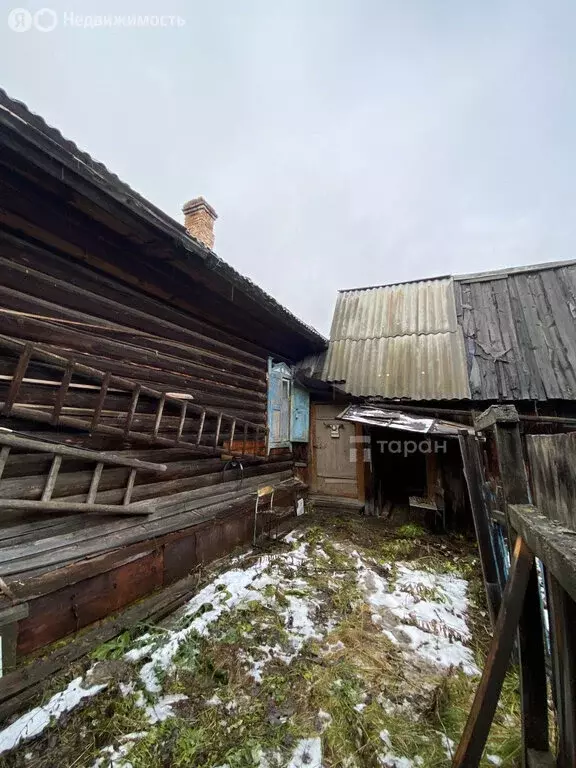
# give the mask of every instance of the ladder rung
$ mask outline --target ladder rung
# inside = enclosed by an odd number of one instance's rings
[[[136,469],[132,469],[129,476],[123,499],[123,505],[125,506],[129,504],[131,499],[133,489],[136,475],[137,471]]]
[[[137,407],[141,389],[141,385],[137,385],[133,391],[130,406],[127,417],[126,423],[124,429],[124,433],[126,437],[130,431],[132,423]]]
[[[199,445],[201,440],[202,435],[205,421],[206,413],[205,409],[203,410],[200,417],[200,421],[197,438],[196,439],[196,444]]]
[[[50,500],[55,486],[62,459],[61,455],[56,454],[53,459],[46,483],[42,494],[41,501],[45,502]]]
[[[176,439],[178,443],[181,439],[182,435],[187,414],[187,403],[183,400],[181,407],[181,412],[179,424]]]
[[[103,464],[99,462],[96,466],[92,477],[89,491],[87,499],[87,503],[91,504],[95,502],[96,497],[101,476],[103,468]]]
[[[220,435],[222,419],[222,413],[219,413],[217,421],[217,424],[215,436],[215,440],[214,444],[216,448],[218,445]]]
[[[33,351],[33,344],[27,343],[21,353],[7,394],[3,409],[3,415],[9,415],[16,401],[18,393]]]
[[[10,446],[3,446],[0,452],[0,478],[1,478],[8,458],[10,451]]]
[[[52,422],[55,426],[58,422],[58,421],[63,405],[74,371],[75,364],[73,362],[69,362],[66,367],[59,390],[56,397],[52,414]]]
[[[154,437],[157,437],[159,430],[164,408],[166,399],[166,395],[167,394],[163,393],[159,401],[156,417],[154,425],[153,432]]]
[[[103,407],[112,373],[106,372],[103,378],[97,403],[94,412],[91,424],[91,430],[95,430],[97,427]]]

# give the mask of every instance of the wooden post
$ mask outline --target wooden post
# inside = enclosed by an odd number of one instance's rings
[[[521,682],[523,749],[523,765],[528,766],[528,750],[547,752],[549,747],[548,732],[548,709],[543,618],[536,562],[532,566],[522,613],[519,620],[518,641]],[[519,416],[514,406],[491,406],[475,420],[475,428],[492,429],[495,442],[499,476],[504,502],[509,542],[513,539],[515,533],[509,523],[508,506],[530,503],[530,494],[519,426]]]
[[[459,436],[460,447],[462,456],[464,473],[468,489],[469,497],[479,551],[482,570],[491,622],[493,627],[495,626],[501,599],[498,571],[491,532],[487,502],[483,490],[484,479],[477,438],[463,429]]]
[[[556,696],[556,701],[558,736],[558,751],[557,764],[558,768],[576,768],[576,604],[553,575],[548,572],[548,594],[550,618],[552,652],[552,671]]]
[[[464,731],[452,763],[452,768],[477,768],[482,757],[502,688],[515,638],[515,634],[523,607],[525,594],[534,561],[534,556],[521,537],[516,538],[509,578],[504,591],[501,608],[497,621],[485,666]]]

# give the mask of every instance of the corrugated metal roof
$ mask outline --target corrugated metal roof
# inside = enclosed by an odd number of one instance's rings
[[[576,399],[576,266],[572,262],[562,265],[544,265],[537,271],[527,269],[502,275],[470,276],[455,279],[455,292],[458,318],[464,333],[472,398],[483,400],[517,400]]]
[[[339,294],[334,315],[329,349],[323,373],[323,380],[343,382],[342,388],[353,395],[422,400],[465,399],[470,397],[464,344],[462,332],[458,325],[452,279],[437,279],[376,288],[346,291]]]
[[[338,297],[330,337],[331,341],[346,339],[368,339],[430,333],[453,332],[457,329],[457,320],[451,279],[440,279],[340,292]]]

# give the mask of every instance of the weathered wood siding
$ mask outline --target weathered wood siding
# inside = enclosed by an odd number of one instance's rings
[[[558,521],[576,531],[576,432],[553,435],[526,435],[526,440],[528,463],[534,503],[541,513],[553,520]]]

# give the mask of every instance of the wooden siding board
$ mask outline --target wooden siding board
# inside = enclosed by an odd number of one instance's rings
[[[487,400],[527,400],[576,399],[576,266],[567,266],[486,277],[456,279],[457,313],[465,336],[471,392],[474,399]]]
[[[155,552],[134,562],[114,571],[107,572],[86,581],[44,596],[30,603],[30,615],[19,623],[18,652],[24,656],[64,636],[77,631],[162,586],[162,553]],[[58,616],[57,622],[48,619],[52,616]]]

